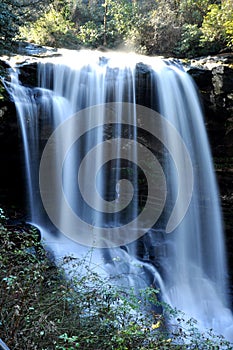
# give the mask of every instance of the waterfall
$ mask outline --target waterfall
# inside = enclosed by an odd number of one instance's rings
[[[52,252],[57,261],[68,255],[83,257],[92,249],[93,265],[97,272],[115,276],[116,283],[130,285],[137,289],[152,285],[160,289],[163,300],[198,320],[201,328],[211,328],[233,341],[233,319],[229,306],[227,283],[227,271],[219,197],[206,133],[197,91],[191,79],[180,66],[165,60],[120,53],[104,53],[85,51],[68,51],[59,57],[42,59],[38,64],[38,88],[30,88],[19,84],[17,72],[13,73],[10,90],[16,104],[24,142],[30,222],[40,229],[45,246]]]

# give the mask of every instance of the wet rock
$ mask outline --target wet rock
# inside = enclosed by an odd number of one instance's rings
[[[214,91],[214,92],[216,95],[232,93],[233,75],[233,69],[230,68],[226,66],[220,65],[222,66],[218,66],[212,70],[212,80]]]
[[[233,61],[233,57],[229,53],[228,57],[224,56],[203,59],[191,62],[186,71],[192,76],[198,87],[203,104],[205,115],[206,126],[212,147],[212,150],[214,157],[229,157],[233,156],[232,140],[233,120],[233,64],[230,62]]]
[[[26,86],[35,87],[39,84],[37,84],[38,78],[37,80],[38,63],[36,62],[29,64],[24,64],[20,66],[19,67],[20,71],[19,78],[22,84]]]
[[[192,77],[195,81],[200,91],[205,91],[205,90],[209,91],[210,88],[211,90],[212,80],[212,72],[202,68],[193,67],[189,69],[188,72]]]
[[[0,159],[1,165],[0,180],[1,198],[1,202],[15,204],[18,202],[20,205],[22,202],[24,189],[23,172],[23,167],[22,156],[23,152],[22,143],[20,136],[19,128],[16,116],[16,112],[14,103],[9,101],[0,101]]]

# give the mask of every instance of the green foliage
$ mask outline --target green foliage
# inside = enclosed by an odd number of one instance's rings
[[[107,3],[108,8],[107,13],[107,27],[108,41],[116,43],[116,42],[121,43],[129,37],[130,33],[133,29],[140,18],[140,16],[137,5],[126,0],[121,0],[117,2],[110,0],[108,0]]]
[[[202,33],[200,28],[199,28],[197,24],[186,24],[182,26],[181,38],[178,44],[175,48],[174,52],[177,52],[178,55],[181,55],[189,57],[193,57],[201,54],[202,52],[204,55],[204,51],[201,46],[200,41]]]
[[[208,7],[208,12],[204,18],[201,30],[203,34],[202,39],[202,43],[206,44],[210,43],[210,48],[216,51],[226,47],[233,48],[233,0],[226,0],[219,4],[213,4]]]
[[[2,0],[0,3],[0,46],[5,47],[9,46],[13,38],[14,38],[18,31],[19,19],[15,11],[15,6],[17,5],[17,1],[11,0]]]
[[[89,1],[75,0],[54,0],[36,1],[34,6],[30,1],[12,0],[3,0],[0,5],[0,42],[8,47],[16,37],[20,25],[20,38],[38,44],[58,47],[77,48],[78,45],[86,47],[96,48],[103,45],[111,48],[124,47],[141,53],[173,55],[180,56],[196,56],[216,52],[224,48],[233,49],[233,24],[232,13],[233,5],[232,0],[215,1],[211,0],[163,0],[136,1],[122,0],[118,1],[112,0],[95,0]]]
[[[204,16],[208,10],[208,6],[212,2],[208,0],[180,0],[182,1],[172,0],[168,1],[164,0],[159,0],[157,8],[153,15],[152,20],[154,25],[155,39],[155,50],[159,53],[171,55],[186,56],[194,56],[200,54],[203,50],[200,41],[201,35],[202,33],[200,28]]]
[[[183,56],[189,57],[218,52],[224,49],[233,50],[233,0],[150,0],[146,1],[114,0],[91,0],[87,1],[77,0],[49,0],[32,2],[28,0],[2,0],[0,4],[0,43],[2,47],[10,47],[16,38],[30,41],[38,44],[59,47],[76,48],[80,46],[95,48],[103,45],[110,48],[125,48],[146,54],[157,54]],[[20,27],[20,36],[17,35]]]
[[[133,349],[138,350],[175,349],[182,349],[186,348],[203,350],[222,349],[231,349],[231,345],[211,331],[206,334],[202,334],[197,330],[196,320],[187,320],[183,314],[172,309],[166,304],[158,301],[158,291],[152,288],[148,288],[135,295],[134,290],[117,288],[109,278],[102,278],[96,273],[91,260],[92,251],[83,259],[79,260],[69,256],[64,258],[59,268],[54,266],[49,259],[41,246],[37,230],[29,225],[14,225],[6,217],[4,212],[0,209],[0,279],[1,283],[0,296],[0,336],[12,350],[20,349],[35,350],[48,350],[52,349],[63,350],[87,349],[94,350],[128,350]],[[69,276],[67,280],[63,269],[69,263]],[[166,324],[170,317],[170,324],[174,323],[173,328],[168,328]],[[162,306],[163,314],[155,311]]]
[[[5,93],[5,88],[1,80],[0,81],[0,101],[3,100],[4,100],[4,99],[5,95],[4,97]],[[0,115],[1,117],[1,113]]]
[[[179,9],[179,13],[182,19],[182,23],[187,24],[195,25],[199,28],[202,24],[203,18],[207,12],[208,8],[212,1],[208,0],[181,0],[180,3]]]
[[[126,0],[122,0],[118,1],[109,0],[105,3],[107,3],[107,42],[108,46],[115,47],[119,45],[124,46],[139,52],[147,52],[147,41],[151,38],[150,34],[152,30],[150,23],[150,13],[145,11],[148,10],[147,6],[140,4],[136,2],[131,2]]]
[[[57,47],[74,47],[78,42],[76,36],[76,32],[73,23],[67,19],[65,17],[64,13],[58,11],[52,8],[47,12],[34,23],[30,23],[20,28],[20,34],[22,38],[28,41],[36,43],[41,45],[45,45]]]
[[[88,1],[88,3],[81,0],[76,0],[71,12],[71,19],[76,25],[78,27],[85,24],[86,22],[91,21],[95,22],[98,26],[102,24],[103,24],[104,9],[102,5],[103,1],[95,0]]]
[[[19,32],[19,26],[23,24],[29,18],[31,22],[35,21],[45,8],[52,0],[37,1],[33,2],[29,0],[1,0],[0,5],[0,48],[2,52],[4,48],[5,49],[9,49],[14,48],[14,41],[16,37]]]
[[[124,46],[137,51],[147,50],[147,44],[151,36],[152,31],[149,21],[150,16],[148,11],[146,11],[148,4],[144,5],[126,0],[115,1],[113,0],[107,0],[98,5],[98,1],[91,1],[89,5],[85,6],[79,2],[77,4],[73,16],[73,20],[75,23],[78,30],[77,36],[81,45],[91,47],[97,47],[103,45],[110,48],[116,48],[120,46]]]
[[[181,26],[178,9],[179,9],[179,6],[175,0],[168,1],[164,0],[159,0],[157,9],[153,12],[152,21],[154,28],[154,49],[156,53],[165,54],[172,55],[178,42],[180,42],[181,34]]]
[[[79,27],[79,31],[78,32],[77,37],[81,45],[85,47],[92,47],[94,48],[99,46],[102,45],[103,41],[103,26],[99,26],[93,21],[89,21]]]

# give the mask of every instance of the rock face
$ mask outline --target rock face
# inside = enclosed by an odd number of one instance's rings
[[[199,90],[203,102],[207,129],[212,148],[212,150],[214,157],[219,158],[233,157],[233,55],[228,54],[228,55],[202,59],[191,62],[190,66],[187,68],[187,72],[192,76],[196,83]]]
[[[233,251],[233,53],[216,57],[199,59],[200,60],[191,61],[187,69],[188,73],[193,77],[199,89],[204,108],[206,125],[209,138],[214,159],[217,177],[221,196],[226,236],[226,243],[230,268],[230,277],[233,285]],[[233,294],[233,286],[230,294]]]
[[[25,198],[25,178],[23,142],[22,141],[20,129],[17,118],[15,106],[1,80],[0,81],[0,160],[1,164],[0,181],[0,204],[10,205],[14,205],[22,207],[26,207]],[[22,60],[20,77],[23,84],[30,86],[36,85],[37,75],[37,64],[34,62],[28,65],[23,58]],[[11,68],[7,62],[0,59],[0,76],[8,80]]]
[[[233,167],[233,55],[228,54],[216,57],[197,60],[192,62],[188,68],[187,71],[194,79],[198,87],[203,104],[207,130],[210,142],[220,186],[223,197],[233,197],[233,181],[232,177]]]
[[[23,194],[24,190],[23,172],[22,141],[20,137],[19,128],[17,122],[15,107],[13,102],[7,101],[0,101],[0,159],[1,165],[0,180],[1,202],[8,204],[17,204],[22,205],[24,196]]]

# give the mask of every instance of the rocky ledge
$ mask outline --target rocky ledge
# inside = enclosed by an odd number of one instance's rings
[[[187,72],[192,76],[196,83],[200,92],[201,98],[203,102],[207,128],[211,144],[214,157],[219,158],[233,158],[233,54],[226,54],[217,56],[198,59],[185,64]]]

